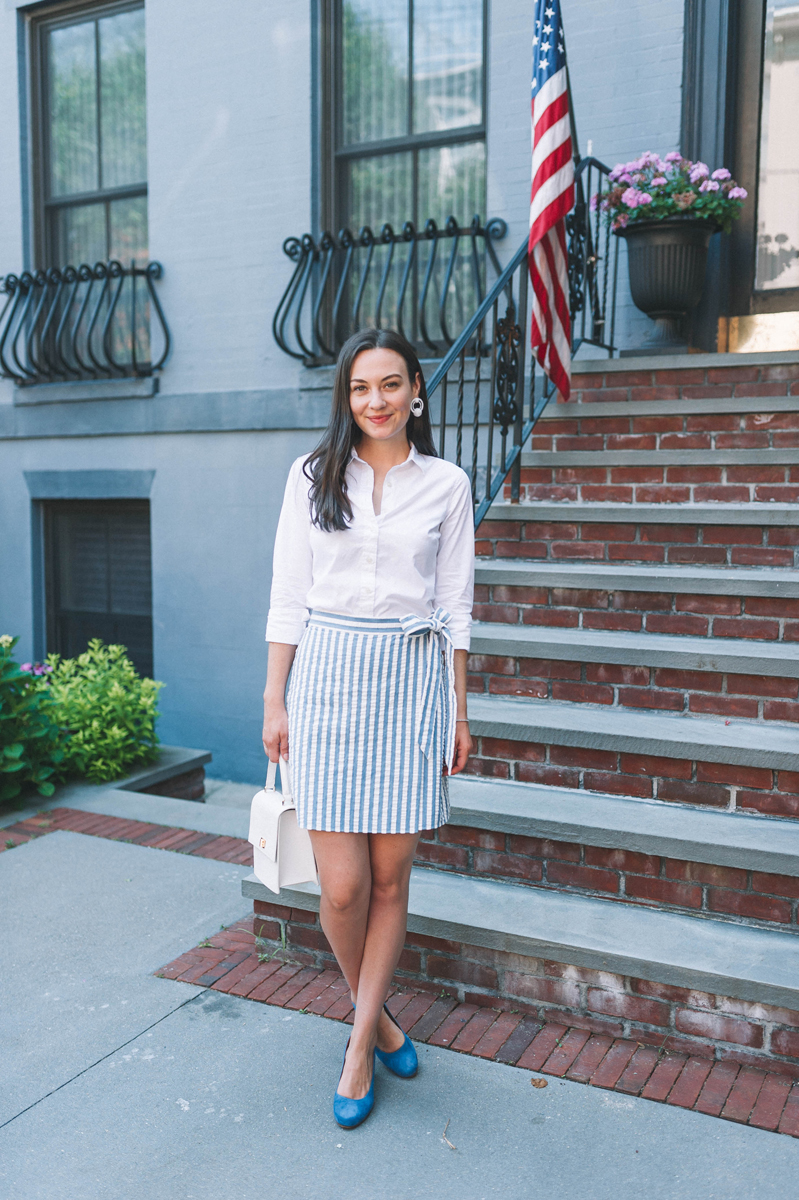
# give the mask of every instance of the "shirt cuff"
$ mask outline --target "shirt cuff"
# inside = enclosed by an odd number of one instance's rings
[[[307,625],[307,613],[300,617],[285,613],[269,613],[266,626],[265,641],[270,642],[298,645]]]
[[[472,620],[471,616],[456,616],[452,615],[449,624],[449,630],[454,649],[468,651],[470,648],[470,639]]]

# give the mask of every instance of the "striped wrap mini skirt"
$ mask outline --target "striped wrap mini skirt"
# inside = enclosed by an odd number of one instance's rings
[[[449,814],[448,779],[442,768],[453,764],[455,730],[454,653],[448,627],[450,615],[440,607],[428,619],[410,615],[399,619],[363,618],[313,610],[295,656],[288,687],[289,754],[298,825],[311,830],[368,833],[412,833],[446,824]]]

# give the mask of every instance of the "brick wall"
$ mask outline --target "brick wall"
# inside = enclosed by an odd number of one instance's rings
[[[799,641],[799,598],[787,598],[596,590],[587,589],[478,584],[475,588],[474,619],[480,621],[568,628],[640,632],[704,637]]]
[[[712,1060],[729,1060],[799,1077],[799,1012],[681,988],[650,981],[409,933],[401,956],[396,983],[409,983],[472,1003],[535,1014],[538,1019],[582,1028]],[[254,933],[275,948],[286,946],[296,961],[323,968],[334,960],[315,913],[255,900]]]
[[[799,721],[799,680],[759,675],[739,675],[641,666],[549,660],[505,656],[469,655],[468,689],[470,693],[520,696],[564,702],[587,703],[638,709],[720,715],[731,718],[756,720]]]
[[[750,465],[708,465],[592,466],[552,466],[522,467],[520,500],[546,502],[579,501],[587,503],[730,503],[769,502],[794,503],[799,501],[799,466],[775,463]],[[510,484],[505,486],[504,498],[510,500]]]
[[[632,903],[710,915],[740,923],[796,927],[799,904],[799,878],[645,854],[617,848],[598,847],[450,825],[423,833],[417,852],[417,863],[466,875],[508,880],[524,885],[580,893]]]
[[[618,563],[653,562],[657,563],[787,567],[799,567],[799,529],[792,526],[685,525],[668,523],[668,510],[664,509],[664,523],[614,523],[580,520],[566,511],[562,521],[539,522],[532,520],[486,520],[479,527],[475,550],[478,556],[557,561],[588,561]]]
[[[467,773],[512,780],[703,806],[744,810],[782,817],[799,817],[799,773],[588,748],[542,744],[481,736],[476,739],[477,748],[466,769]]]
[[[579,363],[574,374],[572,399],[583,404],[601,401],[632,401],[722,399],[735,397],[748,399],[799,394],[799,363],[779,364],[751,364],[626,371],[616,369],[593,374],[579,373]],[[757,428],[756,424],[744,428]],[[794,423],[789,428],[798,428]]]
[[[691,413],[690,404],[686,404],[686,412],[681,414],[641,416],[559,416],[556,407],[548,409],[546,417],[538,423],[531,439],[530,449],[543,451],[678,450],[794,448],[799,445],[799,414],[793,412],[715,413],[711,414]],[[606,389],[588,393],[579,393],[573,399],[582,399],[585,404],[601,400],[615,401],[628,399],[628,392],[623,389]],[[669,399],[678,388],[668,388],[666,396],[637,396],[634,389],[629,389],[629,399]]]

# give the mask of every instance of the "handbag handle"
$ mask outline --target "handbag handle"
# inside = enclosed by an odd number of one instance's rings
[[[268,759],[268,766],[265,787],[265,791],[276,790],[276,774],[278,765],[280,760],[274,762]],[[283,761],[287,762],[289,760],[285,759]]]

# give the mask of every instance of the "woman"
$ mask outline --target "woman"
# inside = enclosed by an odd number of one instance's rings
[[[295,461],[290,471],[275,542],[273,581],[266,636],[269,646],[263,741],[270,760],[289,757],[299,825],[309,830],[319,871],[322,927],[351,990],[356,1015],[334,1101],[334,1117],[348,1129],[366,1119],[373,1105],[375,1055],[398,1076],[410,1077],[417,1071],[416,1051],[384,1005],[405,939],[410,872],[420,832],[447,823],[449,808],[447,777],[462,770],[472,749],[466,710],[466,665],[473,603],[474,535],[470,482],[464,471],[435,455],[423,372],[411,345],[396,332],[365,330],[348,339],[338,359],[329,426],[315,452]]]

